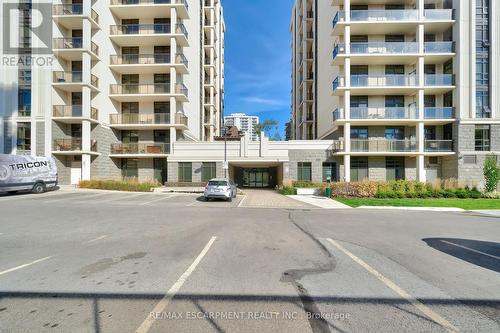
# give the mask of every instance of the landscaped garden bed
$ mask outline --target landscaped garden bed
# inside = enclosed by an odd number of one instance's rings
[[[79,187],[85,189],[91,189],[110,190],[117,191],[140,192],[151,192],[155,187],[159,187],[161,185],[157,182],[140,182],[136,180],[89,180],[87,181],[80,181]]]

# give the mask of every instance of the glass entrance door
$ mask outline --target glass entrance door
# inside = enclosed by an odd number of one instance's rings
[[[265,188],[270,186],[269,181],[270,177],[270,173],[269,169],[251,168],[253,169],[244,169],[243,174],[243,186],[247,187],[256,188]]]

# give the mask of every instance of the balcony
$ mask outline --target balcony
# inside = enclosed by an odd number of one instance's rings
[[[110,158],[148,158],[163,157],[167,157],[170,152],[170,143],[117,143],[115,144],[111,144],[111,149]]]
[[[352,10],[350,13],[351,34],[383,34],[393,32],[411,32],[419,22],[418,10],[414,9],[405,9],[403,10]],[[434,32],[443,31],[453,24],[454,20],[454,11],[451,9],[429,9],[424,11],[424,22],[427,24],[426,31]],[[333,34],[343,34],[343,27],[346,23],[346,18],[345,11],[338,11],[335,16],[332,22]]]
[[[417,79],[416,75],[408,75],[400,74],[402,75],[395,74],[397,75],[385,75],[381,76],[363,75],[351,75],[350,79],[351,81],[350,87],[352,95],[369,95],[392,94],[401,94],[403,95],[414,90],[417,86]],[[333,82],[333,91],[334,95],[342,95],[346,85],[345,78],[339,75]]]
[[[61,90],[69,92],[80,92],[83,85],[87,85],[83,80],[83,72],[75,72],[53,71],[53,86]],[[98,89],[98,79],[95,75],[91,75],[89,87],[97,92]]]
[[[121,130],[157,130],[175,128],[187,130],[187,116],[176,114],[174,124],[171,123],[170,113],[158,113],[156,114],[118,114],[110,115],[110,127]]]
[[[415,61],[414,58],[418,56],[418,43],[414,42],[369,42],[367,43],[351,43],[350,53],[347,53],[344,43],[340,43],[335,46],[333,53],[334,64],[338,65],[343,61],[345,56],[351,56],[351,65],[371,63],[372,64],[390,64],[394,63],[403,64],[409,64]]]
[[[70,124],[78,124],[82,122],[82,120],[87,120],[96,123],[98,122],[98,109],[91,107],[89,116],[84,118],[82,107],[81,105],[54,105],[53,108],[53,120],[63,123]]]
[[[376,124],[381,122],[386,123],[390,123],[391,125],[404,124],[410,121],[415,122],[418,118],[418,111],[416,108],[400,107],[383,107],[379,108],[367,107],[350,107],[350,120],[358,125],[368,124]],[[341,123],[346,121],[344,109],[340,108],[335,110],[333,113],[333,120]]]
[[[84,154],[99,155],[97,148],[97,143],[95,140],[91,140],[90,147],[90,151],[82,151],[82,139],[55,139],[53,145],[53,154],[58,155],[79,155]]]
[[[452,90],[455,88],[455,75],[451,74],[425,74],[425,90],[426,94],[443,94]]]
[[[455,117],[455,108],[453,107],[425,107],[424,110],[424,118],[427,119],[446,119],[453,120]]]
[[[110,38],[116,43],[121,46],[147,46],[168,44],[170,40],[165,38],[166,37],[175,38],[179,46],[186,47],[188,46],[188,34],[184,25],[180,23],[175,25],[175,29],[173,31],[171,24],[142,24],[120,25],[114,25],[110,26]]]
[[[81,61],[83,56],[83,52],[87,51],[83,45],[83,38],[77,37],[72,38],[53,38],[53,51],[55,55],[63,59],[70,61]],[[91,41],[91,49],[89,50],[93,60],[98,60],[99,49],[98,45]]]
[[[425,140],[424,147],[424,151],[427,152],[431,153],[444,152],[453,152],[453,140]]]
[[[407,139],[403,140],[381,139],[351,139],[351,152],[357,153],[358,152],[383,153],[398,153],[413,152],[417,152],[418,146],[416,140]]]
[[[175,97],[181,101],[188,101],[188,89],[182,84],[177,84],[175,87],[175,92],[172,93],[170,89],[170,83],[162,83],[160,84],[114,84],[110,85],[110,97],[118,101],[123,102],[146,101],[169,101],[171,97]]]
[[[58,23],[66,28],[71,30],[76,29],[81,29],[83,25],[83,19],[88,18],[91,23],[93,28],[95,29],[99,28],[99,15],[92,8],[89,14],[84,13],[84,8],[82,4],[55,4],[52,8],[53,19]]]
[[[181,74],[187,74],[188,72],[187,66],[188,62],[186,58],[182,53],[176,54],[174,64],[172,64],[171,54],[167,53],[163,54],[156,53],[158,54],[130,54],[114,55],[110,56],[110,68],[121,74],[153,74],[170,67],[176,68],[177,72]]]
[[[170,14],[170,8],[176,8],[177,16],[182,19],[189,19],[187,0],[110,0],[110,5],[109,7],[112,13],[121,18],[139,17],[151,19],[157,17],[159,12],[161,12],[163,18],[166,14],[168,18]]]

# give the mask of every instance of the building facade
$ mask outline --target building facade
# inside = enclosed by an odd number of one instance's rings
[[[308,0],[296,0],[291,20],[292,47],[292,138],[306,140],[327,140],[331,142],[339,179],[349,181],[368,179],[372,180],[415,179],[427,182],[437,178],[457,178],[463,180],[481,180],[483,160],[489,155],[500,155],[500,100],[499,71],[500,3],[490,0],[412,0],[388,1],[338,0],[330,1]]]
[[[20,1],[5,1],[9,6],[2,4],[0,16],[11,15],[3,10],[13,11],[18,17],[20,31],[18,57],[29,56],[39,59],[43,55],[31,54],[36,48],[33,35],[29,35],[32,17],[40,4],[50,5],[52,28],[52,52],[43,56],[50,59],[50,65],[41,66],[12,64],[5,61],[5,57],[11,57],[3,40],[1,54],[3,58],[0,71],[0,153],[54,156],[58,164],[60,183],[77,183],[80,179],[134,177],[141,179],[155,179],[164,183],[167,179],[167,160],[172,152],[172,145],[179,141],[212,141],[219,135],[222,122],[224,98],[224,16],[220,0],[127,1],[123,0],[65,1],[24,0]],[[12,34],[10,30],[1,32],[2,36]],[[13,29],[4,23],[1,29]]]
[[[259,137],[256,131],[256,127],[259,122],[259,116],[250,116],[243,113],[235,113],[224,117],[224,126],[236,126],[241,132],[245,133],[250,140],[254,141],[258,141]]]

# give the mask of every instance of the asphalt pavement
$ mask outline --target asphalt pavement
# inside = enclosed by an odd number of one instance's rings
[[[97,191],[56,191],[37,196],[31,195],[0,196],[0,332],[313,332],[500,332],[500,218],[479,213],[361,210],[325,210],[305,205],[264,208],[244,204],[255,202],[255,198],[239,197],[231,203],[222,201],[204,202],[196,195],[182,194],[117,193]]]

